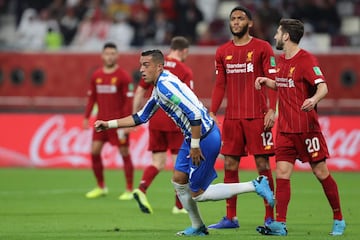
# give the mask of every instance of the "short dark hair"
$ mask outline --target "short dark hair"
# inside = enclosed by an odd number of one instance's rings
[[[187,48],[189,48],[190,44],[188,40],[188,39],[184,38],[186,37],[180,36],[177,36],[173,37],[171,41],[170,48],[173,50],[183,50]]]
[[[141,55],[142,56],[151,56],[154,62],[157,63],[164,64],[164,57],[163,53],[159,50],[158,49],[154,49],[152,50],[147,50],[142,52]]]
[[[252,15],[250,11],[250,10],[243,6],[238,6],[234,8],[233,8],[230,13],[229,18],[231,18],[232,13],[235,11],[243,11],[249,19],[250,20],[252,20]]]
[[[282,32],[284,32],[288,33],[291,41],[297,44],[299,43],[304,33],[304,25],[300,20],[296,19],[281,19],[279,24],[281,27]]]
[[[111,42],[108,42],[104,44],[103,49],[104,50],[107,48],[112,48],[116,50],[117,50],[117,47],[115,43]]]

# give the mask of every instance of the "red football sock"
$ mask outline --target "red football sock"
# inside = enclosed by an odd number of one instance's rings
[[[272,175],[271,169],[267,169],[269,170],[266,170],[259,172],[259,175],[263,175],[267,177],[268,179],[269,185],[271,190],[275,193],[274,190],[274,183]],[[269,218],[274,219],[274,212],[272,207],[268,204],[266,200],[264,200],[265,210],[265,215],[264,220],[268,219]]]
[[[144,170],[142,178],[140,183],[139,188],[142,192],[146,193],[147,188],[149,187],[153,180],[159,172],[159,171],[155,166],[151,165]]]
[[[176,193],[175,194],[175,204],[178,209],[182,209],[183,207],[183,206],[178,197]]]
[[[100,188],[104,188],[105,185],[104,180],[103,169],[103,165],[101,160],[101,156],[99,155],[91,155],[92,165],[92,169],[97,182],[97,184]]]
[[[286,222],[286,219],[288,206],[290,199],[291,191],[290,180],[288,179],[276,179],[276,206],[276,221],[281,222]]]
[[[237,216],[236,209],[237,211],[237,197],[236,195],[228,199],[226,199],[226,211],[227,209],[226,217],[231,220],[235,217]],[[238,183],[239,181],[239,179],[238,170],[233,171],[231,170],[225,170],[224,179],[224,183]]]
[[[125,156],[121,156],[123,157],[124,165],[124,170],[126,181],[126,188],[128,191],[132,191],[133,187],[134,169],[130,153],[129,155]]]
[[[330,174],[327,178],[322,181],[320,181],[322,185],[324,192],[329,202],[333,212],[333,219],[338,220],[342,220],[343,217],[340,205],[340,201],[338,189],[336,181],[333,179],[331,175]]]

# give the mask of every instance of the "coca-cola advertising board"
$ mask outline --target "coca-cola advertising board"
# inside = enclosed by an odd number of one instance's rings
[[[87,168],[91,166],[90,154],[91,138],[93,129],[82,129],[82,122],[83,118],[81,114],[0,114],[0,130],[1,134],[0,143],[0,167],[38,167]],[[360,117],[331,116],[327,117],[322,116],[320,121],[328,146],[330,152],[331,158],[327,160],[329,168],[333,170],[352,171],[360,171]],[[148,135],[147,124],[135,127],[131,133],[130,138],[130,150],[134,165],[138,169],[142,168],[151,163],[151,153],[147,150],[148,144]],[[122,159],[116,147],[112,147],[109,143],[105,144],[102,152],[103,162],[106,168],[122,168],[123,164]],[[250,170],[255,169],[254,161],[252,157],[246,157],[241,161],[240,168]],[[308,164],[302,164],[297,161],[296,168],[303,170],[309,169]],[[223,168],[223,161],[219,158],[215,166],[218,170]],[[166,168],[171,169],[172,163],[169,157]],[[274,158],[272,158],[271,163],[274,167]]]

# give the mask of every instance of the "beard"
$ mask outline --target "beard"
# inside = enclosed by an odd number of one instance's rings
[[[248,31],[249,27],[248,23],[247,26],[246,24],[240,32],[234,32],[230,26],[230,30],[233,36],[235,36],[239,38],[242,38]]]
[[[116,62],[107,62],[104,64],[106,67],[107,68],[113,68],[116,64]]]
[[[283,50],[284,46],[284,42],[280,41],[277,41],[276,44],[276,49],[279,50]]]

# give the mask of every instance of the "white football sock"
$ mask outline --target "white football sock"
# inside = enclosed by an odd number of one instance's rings
[[[183,206],[187,211],[192,224],[193,229],[194,228],[198,228],[205,224],[203,222],[202,220],[198,209],[197,203],[192,199],[189,187],[189,184],[179,184],[172,181],[173,184],[179,198]]]
[[[205,192],[198,196],[193,198],[196,202],[207,201],[216,201],[230,198],[235,195],[242,194],[240,193],[254,192],[255,190],[254,184],[250,181],[249,182],[237,183],[222,183],[210,185],[206,190]]]

